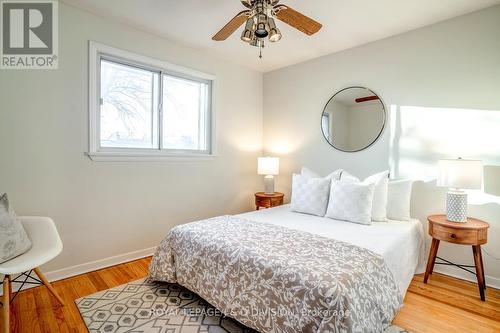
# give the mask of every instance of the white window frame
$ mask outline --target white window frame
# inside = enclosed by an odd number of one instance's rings
[[[127,51],[92,41],[89,41],[89,150],[87,154],[93,161],[149,161],[176,160],[209,159],[216,156],[215,123],[215,76],[152,58],[140,55]],[[161,149],[161,141],[158,149],[138,148],[113,148],[100,146],[100,59],[104,59],[173,76],[206,83],[209,85],[208,120],[207,128],[209,132],[207,139],[207,151],[166,149]],[[162,78],[160,74],[160,83]]]

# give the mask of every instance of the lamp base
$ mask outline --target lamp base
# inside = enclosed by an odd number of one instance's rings
[[[457,222],[467,222],[467,194],[462,191],[449,191],[447,194],[446,208],[447,218],[448,221]]]
[[[265,194],[274,194],[274,176],[272,175],[267,175],[264,177],[265,189]]]

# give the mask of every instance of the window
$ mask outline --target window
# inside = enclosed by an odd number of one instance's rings
[[[90,131],[91,135],[89,157],[97,160],[149,158],[160,159],[174,157],[211,156],[213,153],[212,116],[212,87],[214,78],[208,75],[91,42],[90,47]]]
[[[328,142],[330,139],[330,116],[329,114],[324,112],[322,116],[321,121],[322,131],[324,135]]]
[[[158,103],[159,73],[107,60],[101,56],[100,65],[100,147],[145,148],[158,148],[158,113],[156,112]]]

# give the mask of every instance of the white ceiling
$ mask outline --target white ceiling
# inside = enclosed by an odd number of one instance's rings
[[[500,3],[500,0],[318,0],[299,1],[295,0],[282,0],[281,2],[322,23],[324,27],[316,34],[309,37],[282,22],[276,22],[283,35],[283,39],[264,48],[263,59],[258,59],[258,49],[242,42],[240,38],[241,28],[224,42],[215,42],[210,39],[222,26],[238,12],[244,9],[239,0],[105,0],[62,0],[65,2],[90,11],[183,44],[192,47],[206,51],[218,57],[232,61],[262,72],[269,71],[401,33]]]

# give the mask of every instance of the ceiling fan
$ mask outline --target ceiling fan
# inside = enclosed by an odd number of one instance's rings
[[[262,49],[265,45],[265,39],[268,38],[270,42],[277,42],[283,37],[276,25],[274,17],[308,35],[312,35],[320,30],[322,25],[318,22],[298,12],[286,5],[278,4],[279,0],[241,0],[242,4],[249,9],[240,12],[232,19],[218,32],[211,38],[215,41],[224,41],[246,22],[245,27],[241,35],[241,39],[249,44],[260,48],[260,58],[262,58]]]

